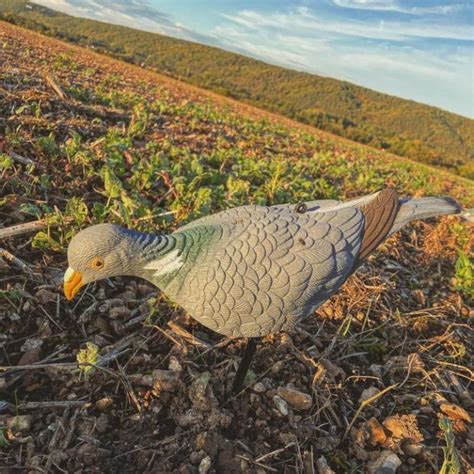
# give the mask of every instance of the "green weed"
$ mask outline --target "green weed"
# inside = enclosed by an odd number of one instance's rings
[[[76,359],[79,367],[86,376],[94,369],[93,365],[94,365],[98,362],[99,348],[93,343],[87,341],[85,349],[79,349]]]
[[[466,253],[459,249],[458,253],[458,257],[455,266],[455,288],[466,296],[468,302],[474,302],[474,259]]]
[[[7,428],[3,427],[0,427],[0,448],[4,448],[2,449],[8,448],[10,447],[10,443],[7,439],[5,435],[6,431],[7,433]]]
[[[455,437],[453,432],[451,423],[449,419],[444,417],[439,420],[439,426],[443,433],[445,438],[446,446],[442,448],[444,457],[443,463],[439,472],[439,474],[459,474],[461,471],[461,465],[458,453],[455,446]]]

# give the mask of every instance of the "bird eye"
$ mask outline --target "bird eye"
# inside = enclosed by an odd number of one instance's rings
[[[98,256],[91,261],[91,267],[96,269],[100,269],[103,268],[104,264],[104,260]]]

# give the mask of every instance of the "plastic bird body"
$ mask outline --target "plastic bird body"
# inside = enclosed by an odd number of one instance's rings
[[[73,238],[68,250],[69,268],[65,275],[65,294],[70,300],[84,284],[103,278],[121,275],[131,275],[143,278],[153,283],[203,325],[221,334],[232,337],[256,337],[289,330],[302,318],[308,315],[335,293],[368,255],[384,240],[412,220],[460,212],[458,204],[450,198],[399,199],[395,191],[387,189],[378,193],[345,203],[325,200],[296,205],[258,206],[253,205],[238,207],[199,219],[168,235],[144,234],[108,224],[93,226],[82,231]]]

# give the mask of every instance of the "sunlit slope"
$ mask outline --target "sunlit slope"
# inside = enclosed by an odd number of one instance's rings
[[[4,99],[0,132],[6,137],[6,146],[27,157],[33,157],[42,163],[42,178],[5,184],[11,193],[46,193],[54,189],[61,200],[36,208],[38,216],[55,214],[54,207],[66,210],[63,199],[75,198],[86,207],[93,220],[115,220],[134,226],[174,226],[177,221],[191,219],[216,210],[250,202],[265,204],[321,198],[347,198],[374,191],[384,186],[394,186],[403,194],[450,194],[468,205],[474,203],[474,188],[469,181],[441,171],[340,139],[336,137],[260,114],[251,108],[215,99],[185,85],[136,68],[17,29],[14,35],[23,50],[21,75],[16,68],[3,68],[1,81],[7,88],[16,83],[14,104]],[[45,78],[52,76],[65,95],[65,99],[58,98]],[[3,48],[4,57],[13,61],[18,49],[5,42]],[[45,101],[43,89],[48,92],[49,101]]]
[[[271,65],[243,56],[214,48],[119,26],[69,16],[19,0],[9,0],[2,3],[4,17],[21,25],[95,49],[160,72],[284,115],[353,140],[409,157],[415,160],[448,168],[455,173],[472,178],[474,174],[474,121],[436,108],[380,93],[342,81],[294,71]]]

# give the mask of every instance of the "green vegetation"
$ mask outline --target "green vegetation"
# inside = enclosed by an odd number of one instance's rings
[[[432,107],[380,93],[342,81],[289,70],[214,48],[128,28],[69,16],[22,0],[7,0],[0,7],[0,15],[8,21],[109,54],[119,58],[221,93],[359,142],[422,162],[446,168],[467,178],[474,179],[474,125],[472,120]],[[82,94],[78,89],[75,94]]]
[[[97,363],[98,359],[99,349],[97,345],[88,341],[85,348],[79,350],[76,359],[79,367],[86,376],[95,368],[93,366]]]
[[[178,222],[192,220],[219,210],[248,203],[269,204],[306,201],[315,198],[347,198],[377,190],[389,183],[405,194],[453,194],[467,203],[473,203],[474,193],[469,191],[460,177],[456,179],[445,172],[435,177],[431,168],[401,160],[387,159],[383,153],[370,153],[369,148],[334,142],[324,142],[314,135],[297,128],[291,129],[263,120],[259,121],[217,108],[210,103],[180,102],[164,94],[162,99],[149,100],[129,91],[115,92],[113,100],[99,88],[88,92],[92,103],[120,103],[123,111],[131,113],[128,126],[109,124],[104,132],[96,137],[94,146],[77,132],[68,137],[60,137],[51,132],[35,139],[35,154],[48,164],[50,172],[28,182],[15,179],[15,167],[6,170],[12,174],[11,184],[17,193],[40,194],[59,189],[68,203],[61,208],[44,204],[26,204],[21,207],[21,213],[39,218],[48,218],[55,227],[51,232],[39,232],[32,241],[33,248],[60,250],[66,246],[69,239],[84,223],[114,222],[144,230],[160,228],[171,230]],[[150,131],[159,120],[179,123],[190,136],[198,137],[202,142],[183,143],[186,137],[173,138],[171,133],[158,142],[150,136]],[[71,189],[68,177],[62,174],[64,167],[71,172],[77,186]],[[19,140],[14,129],[8,127],[5,133],[9,140]],[[88,198],[80,196],[89,189]]]
[[[451,421],[446,417],[442,417],[439,421],[439,426],[443,433],[445,438],[446,446],[442,448],[444,457],[443,463],[439,472],[439,474],[459,474],[461,471],[461,463],[455,445],[455,438],[453,430]]]
[[[469,255],[462,251],[459,251],[459,256],[455,268],[456,272],[455,281],[455,288],[465,295],[468,301],[474,302],[474,259],[469,257]]]
[[[84,225],[103,222],[114,222],[145,231],[160,229],[171,231],[179,223],[189,221],[226,208],[251,203],[266,205],[289,202],[299,202],[316,198],[345,199],[375,191],[387,185],[395,186],[402,194],[451,194],[470,206],[474,201],[474,191],[469,181],[442,171],[433,175],[433,169],[335,138],[331,141],[299,127],[290,128],[266,119],[256,120],[208,101],[183,99],[163,87],[152,88],[146,83],[133,87],[110,88],[124,79],[111,73],[97,79],[97,71],[77,66],[74,56],[69,54],[56,55],[52,71],[73,76],[64,90],[68,96],[81,98],[81,106],[97,113],[96,117],[82,116],[83,121],[70,126],[67,134],[59,134],[51,128],[51,120],[42,118],[42,110],[26,104],[20,106],[3,132],[7,142],[19,149],[34,147],[27,154],[36,157],[46,164],[47,172],[27,180],[18,178],[16,166],[8,155],[2,155],[7,182],[3,191],[37,197],[54,190],[61,193],[66,204],[50,202],[23,203],[18,211],[25,216],[48,219],[52,227],[35,235],[32,241],[32,248],[60,251],[65,249],[70,238]],[[36,122],[35,136],[22,136],[23,123]],[[163,127],[159,141],[154,133]],[[84,86],[94,78],[95,87]]]
[[[0,426],[0,448],[7,448],[11,445],[10,444],[5,435],[7,428]]]

